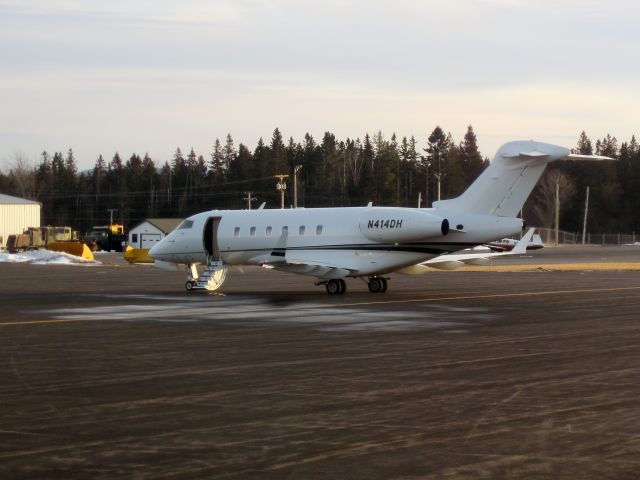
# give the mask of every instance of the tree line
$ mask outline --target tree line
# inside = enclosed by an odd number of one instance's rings
[[[382,132],[360,138],[340,140],[327,131],[319,142],[307,133],[302,141],[285,140],[277,127],[267,143],[261,137],[253,151],[243,144],[236,145],[231,134],[221,141],[216,139],[206,157],[191,150],[187,153],[178,148],[170,159],[158,163],[147,154],[143,156],[134,153],[126,160],[117,153],[108,161],[100,154],[91,170],[79,171],[73,151],[49,153],[43,152],[36,167],[29,167],[25,158],[16,158],[8,173],[0,173],[0,191],[41,202],[43,224],[68,225],[82,231],[108,222],[108,209],[117,209],[113,220],[130,227],[149,217],[185,217],[202,210],[248,208],[249,198],[254,199],[252,208],[265,201],[268,209],[280,207],[280,197],[274,175],[288,175],[285,205],[292,206],[294,168],[300,168],[297,177],[298,207],[364,206],[370,201],[377,205],[416,207],[420,196],[422,206],[430,206],[434,200],[456,197],[489,165],[489,160],[480,153],[475,132],[470,125],[459,143],[438,125],[427,137],[423,148],[414,137],[385,137]],[[581,232],[584,191],[590,186],[589,231],[637,231],[640,223],[640,148],[635,138],[621,144],[609,135],[593,143],[582,131],[574,152],[612,156],[619,161],[595,165],[585,162],[557,162],[548,169],[523,209],[523,216],[530,225],[549,227],[553,224],[555,185],[561,185],[561,229]]]

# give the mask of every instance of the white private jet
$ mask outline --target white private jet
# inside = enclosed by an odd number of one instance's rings
[[[199,289],[215,290],[223,284],[229,265],[259,265],[287,272],[315,277],[318,285],[325,285],[328,294],[341,294],[346,292],[345,278],[366,278],[372,294],[387,291],[387,274],[408,269],[435,257],[486,243],[522,232],[523,220],[516,217],[549,162],[562,159],[611,160],[607,157],[571,154],[565,147],[531,141],[516,141],[502,145],[491,164],[465,192],[457,198],[435,202],[431,208],[367,207],[275,209],[228,211],[213,210],[191,216],[148,252],[158,266],[167,267],[176,264],[186,264],[188,275],[186,290]],[[199,276],[197,264],[207,265],[205,271]]]

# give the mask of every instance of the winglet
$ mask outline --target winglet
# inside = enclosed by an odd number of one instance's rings
[[[598,155],[594,155],[574,154],[573,153],[566,156],[566,158],[570,160],[594,160],[599,161],[610,160],[614,160],[616,159],[610,157]]]
[[[526,233],[511,251],[512,254],[526,254],[527,248],[531,241],[535,230],[532,226]]]

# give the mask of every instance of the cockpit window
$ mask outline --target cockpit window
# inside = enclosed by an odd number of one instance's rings
[[[189,229],[193,227],[193,223],[195,223],[191,220],[184,220],[177,228],[177,230],[184,229]]]

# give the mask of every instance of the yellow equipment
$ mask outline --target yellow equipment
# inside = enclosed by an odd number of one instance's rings
[[[48,243],[46,248],[49,250],[67,253],[76,256],[80,257],[86,260],[93,261],[94,259],[94,255],[86,244],[76,241],[57,241]]]
[[[130,263],[154,263],[154,259],[153,259],[148,255],[149,249],[138,249],[127,246],[124,254],[124,258]]]
[[[45,227],[31,227],[25,230],[22,234],[9,236],[7,248],[10,253],[16,253],[22,251],[44,249],[66,253],[83,258],[87,260],[93,261],[94,257],[87,245],[78,241],[78,232],[67,226],[47,226]]]

